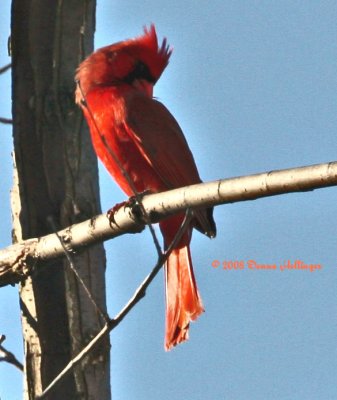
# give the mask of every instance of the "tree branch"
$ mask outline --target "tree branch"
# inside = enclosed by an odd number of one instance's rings
[[[337,185],[337,162],[330,162],[311,166],[275,171],[199,184],[150,195],[144,196],[142,203],[151,223],[155,223],[173,214],[189,208],[200,208],[223,204],[256,199],[286,193],[307,191]],[[75,251],[92,244],[119,236],[123,234],[140,232],[144,227],[145,223],[139,219],[140,212],[137,204],[132,206],[128,205],[119,208],[114,217],[114,223],[110,225],[108,218],[103,214],[57,232],[69,250]],[[0,251],[0,286],[16,283],[23,280],[31,274],[34,266],[38,266],[37,261],[55,258],[63,255],[63,249],[58,238],[54,233],[38,238],[30,239],[8,247]]]
[[[11,66],[11,63],[8,64],[2,67],[0,67],[0,74],[4,73],[11,68],[12,64]]]
[[[5,335],[0,335],[0,362],[6,362],[11,364],[18,368],[22,373],[24,369],[24,368],[21,362],[18,361],[14,354],[10,352],[4,347],[3,347],[2,343],[5,341],[6,337]]]
[[[0,123],[7,124],[13,124],[13,120],[11,119],[0,117]]]
[[[0,117],[0,123],[7,124],[13,124],[13,120],[11,119]],[[0,74],[4,73],[11,68],[11,64],[8,64],[2,67],[0,67]]]

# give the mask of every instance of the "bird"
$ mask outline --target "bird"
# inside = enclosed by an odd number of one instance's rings
[[[153,96],[153,88],[168,64],[173,49],[167,43],[166,37],[159,46],[155,27],[153,23],[149,28],[145,27],[142,35],[98,49],[81,62],[76,72],[75,79],[77,83],[75,101],[82,109],[89,128],[92,141],[95,152],[115,181],[127,196],[133,197],[137,193],[157,193],[202,182],[200,178],[194,158],[179,124],[167,108]],[[190,245],[193,228],[211,238],[216,237],[216,227],[213,217],[213,207],[196,210],[185,231],[178,242],[174,245],[164,265],[165,277],[166,309],[164,349],[169,350],[189,338],[190,322],[196,320],[205,310],[198,290],[191,259]],[[184,219],[184,212],[160,221],[159,225],[164,241],[164,250],[170,246]]]

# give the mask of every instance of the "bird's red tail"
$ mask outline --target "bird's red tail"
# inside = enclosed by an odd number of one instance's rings
[[[189,246],[188,244],[183,247],[174,249],[170,255],[165,266],[166,302],[166,323],[165,346],[165,350],[169,350],[174,346],[188,339],[189,324],[191,320],[194,320],[204,311],[201,299],[199,295],[193,271]]]

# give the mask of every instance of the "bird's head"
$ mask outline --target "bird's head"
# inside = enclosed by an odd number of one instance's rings
[[[117,86],[124,84],[133,86],[146,92],[148,87],[152,87],[158,80],[168,63],[172,50],[167,44],[165,38],[159,48],[155,26],[151,25],[150,29],[144,29],[144,34],[138,38],[131,39],[98,49],[83,61],[78,68],[75,79],[80,85],[76,91],[76,102],[80,103],[83,97],[93,89],[98,87],[111,86]]]

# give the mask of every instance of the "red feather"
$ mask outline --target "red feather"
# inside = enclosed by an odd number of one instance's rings
[[[137,192],[149,191],[158,192],[201,182],[194,159],[179,125],[164,105],[152,98],[152,88],[162,73],[172,52],[164,40],[159,48],[154,25],[140,37],[122,42],[100,49],[87,58],[79,67],[76,77],[79,84],[76,94],[76,100],[82,107],[90,129],[92,140],[96,153],[117,183],[128,196],[135,194],[119,165],[127,172]],[[194,277],[189,246],[194,226],[210,237],[215,236],[215,226],[212,216],[212,209],[198,211],[194,220],[170,255],[165,266],[166,288],[166,331],[165,346],[167,350],[188,338],[189,322],[197,318],[203,311],[203,307]],[[166,249],[171,243],[185,216],[181,214],[162,221],[160,225]],[[111,150],[119,162],[118,164],[111,155]]]

